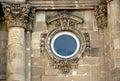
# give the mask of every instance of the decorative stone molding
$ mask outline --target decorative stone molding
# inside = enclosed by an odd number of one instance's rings
[[[49,19],[47,19],[48,28],[49,26],[50,28],[52,24],[53,26],[51,27],[55,27],[53,28],[58,27],[56,28],[61,27],[63,31],[65,28],[66,30],[73,27],[76,28],[78,24],[82,24],[83,23],[83,19],[75,16],[66,11],[61,11],[63,12],[57,13],[59,14]]]
[[[5,13],[5,18],[7,23],[7,27],[24,27],[25,29],[26,26],[27,21],[28,23],[28,18],[29,18],[28,14],[30,10],[29,11],[30,7],[28,4],[12,4],[2,3],[3,7],[4,15]]]
[[[35,8],[31,7],[30,6],[30,11],[29,11],[27,20],[26,25],[26,30],[28,31],[32,31],[34,23],[32,22],[34,22],[35,14]]]
[[[81,31],[76,28],[80,27],[78,25],[83,23],[83,19],[80,18],[71,14],[67,11],[61,11],[63,12],[58,12],[58,15],[54,16],[50,18],[47,18],[48,32],[49,33],[43,34],[45,33],[41,34],[42,39],[41,37],[41,41],[40,52],[43,53],[47,54],[47,55],[51,62],[50,65],[51,63],[51,67],[52,65],[54,69],[58,69],[63,73],[65,74],[70,72],[73,68],[74,69],[78,67],[78,62],[80,58],[86,47],[86,43],[89,41],[86,42],[86,37],[84,37],[85,35],[81,33]],[[79,50],[76,55],[72,56],[74,57],[63,59],[65,58],[61,58],[53,54],[53,53],[50,46],[51,38],[53,38],[53,36],[59,32],[61,32],[62,31],[66,31],[74,33],[78,38],[81,44],[81,46]]]
[[[41,40],[40,47],[40,53],[44,53],[45,51],[45,41],[47,34],[48,33],[42,33],[41,35],[41,39],[40,42]]]
[[[97,21],[98,28],[104,29],[102,28],[107,27],[107,6],[105,5],[98,5],[100,6],[96,6],[95,9],[95,17]]]

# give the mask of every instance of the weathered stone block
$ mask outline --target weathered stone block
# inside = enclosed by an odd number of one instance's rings
[[[33,38],[32,43],[32,48],[35,49],[39,49],[40,47],[40,41],[41,37],[40,39],[41,35],[41,32],[36,32],[32,33],[32,40]]]
[[[8,32],[4,31],[0,31],[0,40],[7,40],[8,38]]]
[[[98,56],[99,58],[100,54],[100,51],[99,50],[101,49],[97,48],[93,48],[91,49],[90,50],[90,56],[94,57]]]
[[[84,21],[85,19],[83,27],[85,27],[89,30],[93,30],[93,18],[91,21],[92,15],[93,15],[91,10],[87,10],[89,11],[85,11],[84,14]],[[92,23],[92,24],[91,25],[91,23]]]
[[[91,66],[91,81],[100,81],[100,67],[98,66]]]
[[[91,75],[90,74],[90,66],[80,64],[78,67],[78,69],[76,69],[78,75],[85,76]]]
[[[120,38],[119,34],[120,36],[120,31],[111,31],[112,35],[111,37],[114,39],[119,38]]]
[[[33,77],[37,77],[45,74],[45,69],[40,67],[32,67],[32,75]]]
[[[31,57],[39,57],[43,55],[40,53],[40,48],[36,49],[32,49],[32,53]]]
[[[42,81],[41,78],[41,76],[32,76],[31,81]]]
[[[100,61],[99,62],[99,57],[84,57],[83,60],[83,64],[92,65],[98,65]]]
[[[91,48],[99,48],[102,42],[99,40],[101,39],[97,31],[96,32],[92,32],[88,33],[90,34],[90,44]]]
[[[114,41],[114,49],[120,49],[120,38],[115,38],[117,39],[114,39],[113,43]]]
[[[45,18],[46,20],[46,16],[45,11],[39,11],[37,12],[36,13],[36,25],[34,29],[36,31],[41,31],[42,32],[47,30],[46,22]]]
[[[42,76],[42,81],[90,81],[90,76],[78,76],[80,75],[76,76],[71,76],[65,75],[67,76]]]
[[[120,58],[120,49],[117,49],[113,50],[114,57],[116,58]]]
[[[52,66],[49,66],[45,67],[45,75],[48,75],[46,76],[51,75],[55,75],[53,76],[60,74],[60,71],[57,69],[53,69],[53,67]]]
[[[120,58],[116,58],[118,57],[114,58],[114,62],[115,66],[113,67],[117,68],[115,67],[120,67]]]
[[[48,60],[44,57],[36,57],[32,58],[32,65],[36,67],[44,67],[48,65]]]
[[[0,81],[7,81],[5,80],[6,78],[6,74],[0,74]]]

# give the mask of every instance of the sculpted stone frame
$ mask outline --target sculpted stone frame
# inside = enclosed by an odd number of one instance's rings
[[[47,54],[48,57],[51,63],[51,67],[52,65],[54,69],[58,69],[63,73],[65,74],[70,72],[73,69],[78,67],[78,62],[81,56],[86,48],[87,44],[86,46],[87,41],[86,43],[86,37],[85,39],[84,33],[83,33],[77,28],[79,24],[82,24],[83,23],[83,19],[78,17],[71,14],[67,11],[63,11],[59,13],[57,13],[59,14],[55,16],[48,19],[47,20],[48,29],[48,33],[44,35],[43,35],[41,39],[45,39],[43,40],[41,40],[41,44],[45,44],[43,45],[41,45],[41,49],[42,51],[44,47],[44,51],[43,53]],[[66,31],[74,33],[78,38],[81,44],[81,46],[78,52],[73,57],[65,59],[59,57],[54,55],[51,49],[50,45],[51,39],[56,33],[60,32],[62,31]]]

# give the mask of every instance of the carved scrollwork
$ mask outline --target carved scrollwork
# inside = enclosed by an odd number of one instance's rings
[[[105,5],[98,5],[100,6],[96,6],[95,9],[95,17],[97,21],[98,28],[102,28],[103,29],[105,27],[107,27],[107,6]]]
[[[28,22],[28,20],[27,20],[29,16],[28,15],[30,7],[29,4],[14,4],[2,3],[3,7],[3,12],[4,10],[5,17],[8,27],[15,27],[13,26],[20,27],[26,27],[26,22]]]
[[[58,15],[55,16],[51,18],[47,19],[48,28],[49,26],[50,28],[52,24],[52,27],[56,28],[60,27],[64,30],[65,29],[69,29],[71,27],[76,27],[76,25],[81,24],[83,23],[83,19],[75,16],[66,11],[61,11],[63,12],[59,12]]]
[[[78,64],[79,58],[73,58],[75,59],[67,60],[54,60],[52,64],[53,68],[56,69],[60,69],[62,72],[63,73],[65,74],[71,72],[69,71],[73,69],[71,68],[77,68],[78,66]]]
[[[41,48],[41,53],[43,53],[43,48],[45,49],[44,52],[45,53],[46,53],[51,62],[50,65],[51,63],[51,67],[52,65],[54,69],[58,69],[63,73],[65,74],[70,72],[73,68],[74,69],[78,67],[78,62],[82,54],[86,47],[86,43],[89,41],[86,42],[86,40],[84,36],[81,32],[81,31],[77,29],[78,25],[83,23],[83,19],[80,18],[71,14],[67,11],[61,11],[63,12],[58,12],[58,15],[55,16],[48,19],[47,18],[48,31],[49,31],[46,36],[44,35],[42,35],[43,40],[46,39],[44,40],[46,41],[42,41]],[[51,41],[51,38],[53,38],[53,36],[59,32],[61,32],[62,31],[66,31],[74,33],[78,38],[78,39],[80,42],[81,46],[79,50],[73,57],[65,59],[63,58],[61,58],[55,55],[51,49],[50,45]],[[45,48],[44,46],[45,44]]]

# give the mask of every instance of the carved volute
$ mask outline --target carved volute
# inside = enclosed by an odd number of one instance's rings
[[[2,3],[3,7],[3,12],[4,10],[5,17],[7,24],[8,27],[15,27],[13,26],[22,27],[26,27],[26,23],[28,18],[29,8],[31,7],[27,4],[14,4]]]

